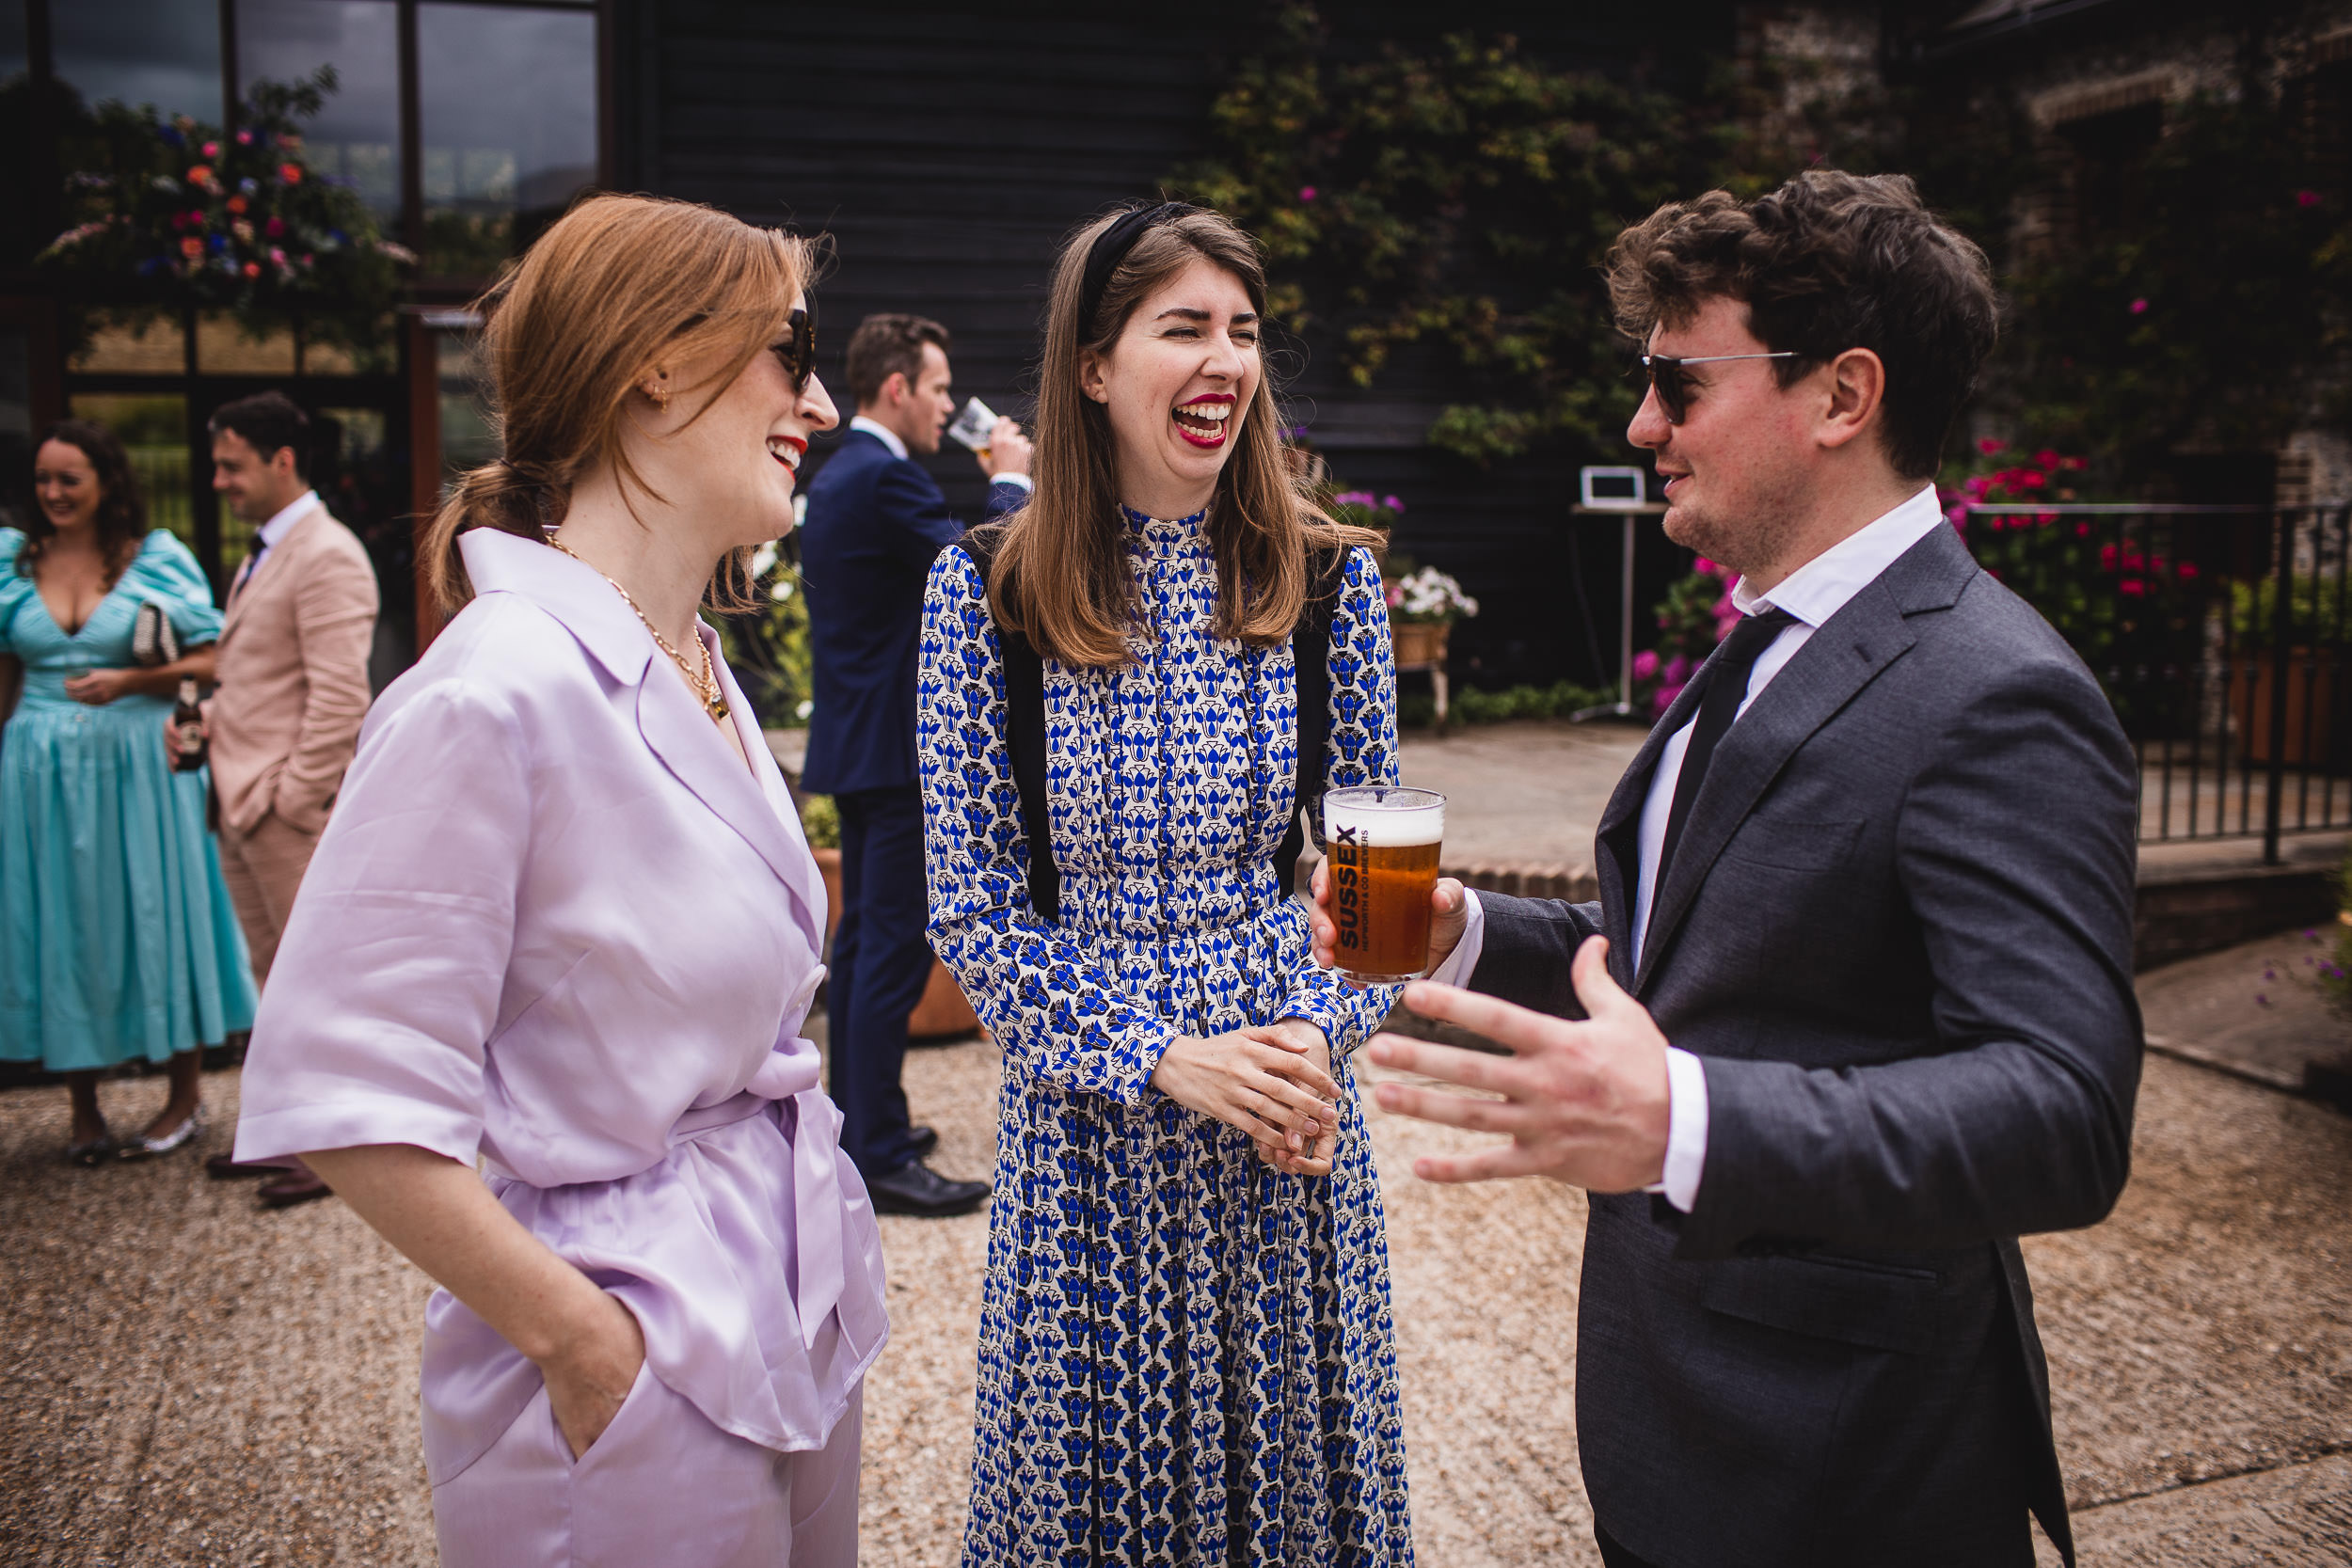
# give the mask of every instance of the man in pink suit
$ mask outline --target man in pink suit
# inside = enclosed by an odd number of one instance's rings
[[[205,707],[223,874],[247,941],[256,980],[264,985],[296,893],[352,756],[371,694],[366,666],[380,601],[373,571],[358,539],[330,514],[307,482],[309,420],[290,399],[272,390],[226,404],[213,416],[214,484],[237,517],[257,529],[252,550],[232,579],[217,654],[217,690]],[[328,1188],[298,1160],[253,1165],[222,1154],[207,1162],[214,1176],[271,1174],[259,1192],[263,1204],[278,1208],[326,1196]]]

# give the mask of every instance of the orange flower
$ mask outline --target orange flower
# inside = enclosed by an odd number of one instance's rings
[[[303,176],[302,165],[292,162],[285,162],[279,167],[278,172],[281,182],[290,185],[300,183]]]
[[[245,277],[248,278],[256,278],[261,276],[262,268],[258,262],[248,261],[244,264],[242,271]]]
[[[183,255],[192,259],[199,258],[203,254],[204,245],[200,239],[194,237],[185,237],[181,242],[181,248]]]
[[[226,203],[227,208],[230,213],[241,214],[247,211],[247,201],[242,194],[230,197]]]
[[[186,177],[189,183],[201,186],[213,184],[214,181],[214,171],[209,166],[199,165],[190,167]]]

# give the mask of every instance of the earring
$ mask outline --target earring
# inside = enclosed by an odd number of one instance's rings
[[[646,388],[646,395],[658,404],[665,412],[672,394],[665,372]]]

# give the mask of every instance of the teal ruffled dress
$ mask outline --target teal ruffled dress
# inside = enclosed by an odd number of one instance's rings
[[[24,695],[0,736],[0,1058],[40,1063],[55,1071],[100,1069],[136,1059],[157,1062],[251,1026],[257,997],[245,942],[222,878],[216,846],[206,827],[207,773],[170,771],[165,730],[172,701],[138,695],[93,707],[65,696],[66,680],[91,668],[128,668],[137,607],[145,600],[163,606],[183,647],[217,641],[222,621],[196,559],[171,533],[158,529],[78,634],[68,637],[51,616],[33,581],[15,569],[24,534],[0,528],[0,651],[24,662]]]

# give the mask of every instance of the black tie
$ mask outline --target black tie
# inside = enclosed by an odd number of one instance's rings
[[[232,579],[230,594],[230,598],[234,598],[250,580],[268,546],[260,543],[258,538],[249,549],[248,554],[238,572]]]
[[[1746,695],[1752,667],[1758,657],[1795,618],[1786,610],[1773,609],[1743,618],[1705,670],[1708,682],[1677,779],[1653,886],[1652,910],[1664,891],[1667,871],[1716,748],[1732,724]]]

